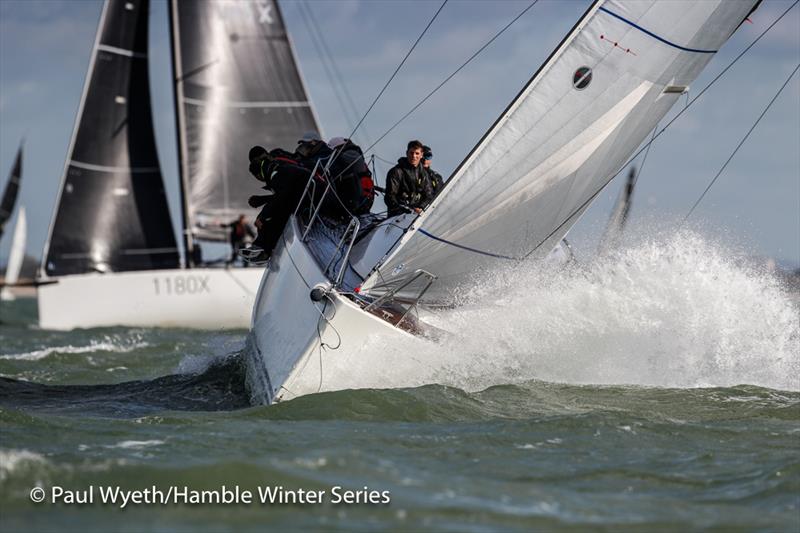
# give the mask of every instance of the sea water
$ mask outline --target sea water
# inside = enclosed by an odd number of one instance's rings
[[[372,338],[361,351],[366,365],[373,350],[391,350],[398,359],[410,352],[441,362],[430,376],[401,371],[389,382],[373,383],[366,373],[353,373],[350,383],[323,384],[322,392],[274,406],[251,406],[244,384],[244,331],[195,332],[184,330],[112,328],[59,332],[37,330],[35,301],[18,299],[0,310],[0,530],[63,531],[262,530],[266,527],[359,530],[427,529],[457,531],[759,529],[796,532],[800,527],[800,312],[798,298],[771,273],[752,266],[742,258],[689,232],[640,242],[564,269],[530,265],[476,279],[459,308],[425,317],[449,332],[440,342],[417,341],[392,347]],[[335,353],[328,353],[321,363],[335,366]]]

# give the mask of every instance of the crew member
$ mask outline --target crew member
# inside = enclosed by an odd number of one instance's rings
[[[406,156],[398,159],[398,164],[388,171],[386,182],[385,202],[390,216],[412,211],[418,213],[430,202],[428,198],[429,193],[427,184],[428,178],[421,163],[424,150],[424,146],[418,139],[408,142]]]
[[[239,250],[249,244],[256,236],[256,234],[247,222],[244,214],[240,214],[239,218],[230,223],[221,225],[222,227],[229,228],[229,241],[232,248],[232,252],[230,258],[226,264],[231,265],[235,262],[239,255]],[[243,266],[247,266],[246,261]]]
[[[441,191],[443,184],[442,176],[437,172],[431,168],[431,164],[433,156],[431,148],[427,146],[423,146],[423,152],[422,165],[427,177],[427,192],[427,202],[425,205],[426,208]]]

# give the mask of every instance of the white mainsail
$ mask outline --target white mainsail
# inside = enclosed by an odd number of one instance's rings
[[[21,269],[24,257],[27,237],[27,226],[26,215],[24,206],[20,206],[18,213],[4,280],[4,286],[0,292],[0,300],[8,301],[16,299],[8,287],[14,285],[18,282]]]
[[[593,4],[542,67],[453,174],[442,193],[416,221],[361,286],[362,293],[381,294],[383,287],[422,269],[439,278],[421,299],[423,303],[451,303],[459,287],[469,282],[479,272],[505,262],[545,256],[565,234],[715,54],[757,4],[759,0],[688,0],[650,1],[598,0]]]

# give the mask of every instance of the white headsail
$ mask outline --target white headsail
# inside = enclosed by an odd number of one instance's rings
[[[15,285],[18,281],[25,253],[27,234],[27,228],[26,215],[24,206],[20,206],[18,213],[5,275],[4,282],[5,286],[0,291],[0,300],[13,300],[14,296],[8,288],[8,286]]]
[[[431,303],[451,302],[459,286],[469,282],[476,273],[505,262],[546,255],[575,222],[714,55],[757,4],[758,0],[668,0],[597,0],[449,179],[443,191],[363,283],[361,291],[378,295],[384,285],[423,269],[439,277],[421,301]]]

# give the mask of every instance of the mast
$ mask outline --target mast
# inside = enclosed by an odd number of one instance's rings
[[[194,268],[194,240],[191,231],[192,226],[188,201],[189,186],[186,172],[187,166],[186,161],[187,155],[185,135],[185,118],[183,105],[181,105],[179,94],[179,86],[182,82],[182,78],[180,55],[180,36],[177,21],[178,0],[171,0],[168,11],[169,11],[170,40],[172,55],[171,67],[173,78],[173,94],[176,124],[176,136],[178,152],[178,164],[182,221],[181,233],[184,249],[184,263],[187,268]]]

